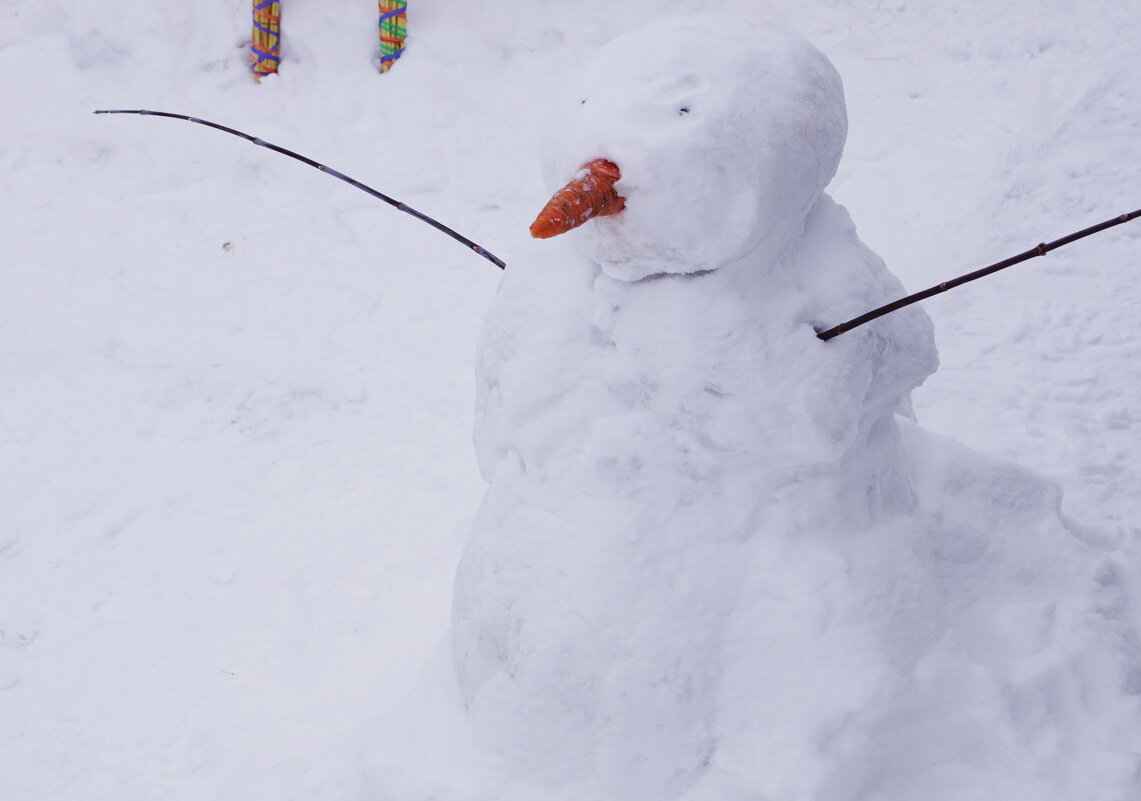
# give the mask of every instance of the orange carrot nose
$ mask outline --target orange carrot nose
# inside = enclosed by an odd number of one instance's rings
[[[620,170],[614,163],[604,159],[597,159],[584,166],[585,173],[556,192],[531,225],[530,232],[534,238],[549,238],[576,228],[591,218],[616,214],[625,207],[625,199],[618,195],[613,185],[621,176]]]

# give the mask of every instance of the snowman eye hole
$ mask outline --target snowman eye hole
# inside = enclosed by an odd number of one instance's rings
[[[689,114],[691,110],[689,106],[684,106],[680,108],[679,107],[678,112],[679,116]]]

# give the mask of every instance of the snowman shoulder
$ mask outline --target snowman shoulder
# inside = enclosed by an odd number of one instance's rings
[[[579,383],[590,338],[592,288],[599,269],[560,243],[546,243],[543,261],[538,258],[535,246],[526,246],[505,272],[499,288],[486,313],[476,348],[476,408],[473,432],[480,472],[488,482],[502,459],[514,450],[525,449],[532,439],[545,437],[542,410],[555,408]]]
[[[792,277],[809,303],[806,312],[816,330],[823,330],[904,296],[907,290],[880,257],[861,241],[848,211],[826,194],[822,194],[805,218],[804,233],[795,243],[789,257]],[[920,305],[913,305],[887,315],[828,343],[846,348],[856,347],[870,364],[878,394],[894,407],[900,397],[921,384],[939,366],[932,321]]]

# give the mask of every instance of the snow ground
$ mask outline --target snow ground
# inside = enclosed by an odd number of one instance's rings
[[[473,341],[499,277],[494,267],[418,222],[303,166],[197,126],[166,120],[91,116],[95,107],[155,108],[211,118],[312,156],[435,216],[511,263],[544,196],[534,153],[550,87],[615,32],[687,6],[664,0],[450,4],[414,1],[408,56],[382,78],[371,66],[376,14],[367,2],[288,5],[283,76],[253,86],[245,70],[248,3],[223,0],[201,5],[8,1],[0,10],[0,173],[3,177],[0,287],[0,745],[0,799],[354,798],[361,781],[363,742],[384,708],[410,687],[447,628],[454,565],[482,491],[470,442]],[[774,2],[773,11],[827,52],[846,82],[850,140],[831,192],[849,208],[864,240],[914,290],[1140,206],[1141,98],[1128,76],[1141,40],[1141,14],[1135,2],[874,4]],[[1136,589],[1141,531],[1141,345],[1133,323],[1141,312],[1141,223],[1132,223],[928,302],[944,365],[915,396],[919,418],[930,428],[1052,475],[1065,488],[1065,511],[1116,556]],[[722,0],[706,8],[752,8],[746,0]]]

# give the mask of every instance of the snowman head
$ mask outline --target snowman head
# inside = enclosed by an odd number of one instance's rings
[[[740,18],[700,15],[659,21],[616,38],[585,63],[560,94],[550,118],[542,154],[545,179],[552,190],[575,178],[592,180],[609,205],[573,235],[588,256],[614,277],[633,281],[654,274],[706,272],[740,260],[760,248],[775,256],[835,173],[846,136],[846,114],[841,79],[827,58],[799,35],[779,26]],[[582,171],[590,163],[607,165],[598,176]]]

